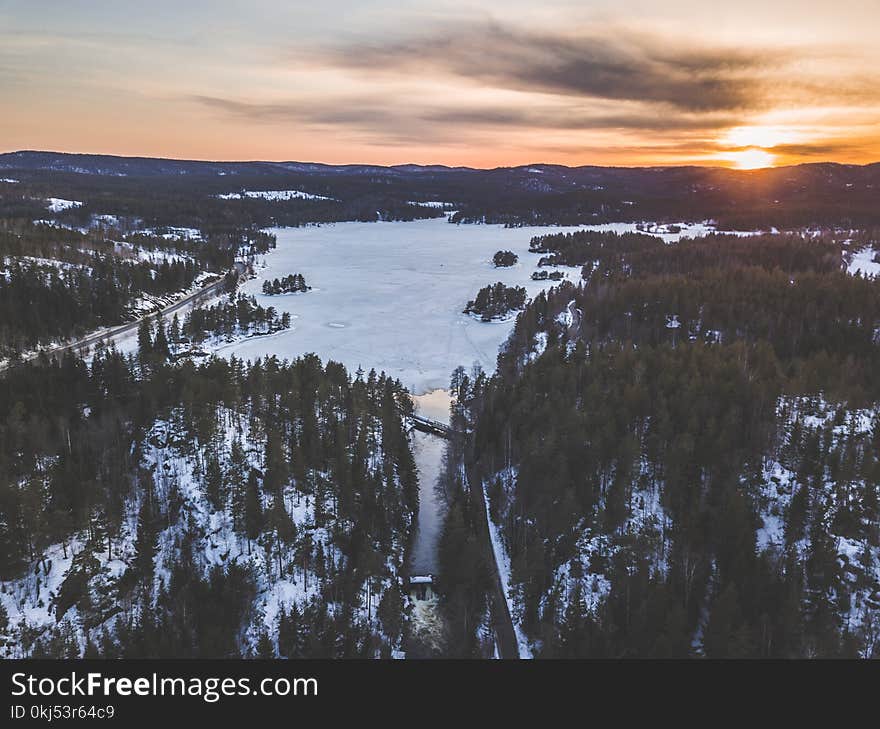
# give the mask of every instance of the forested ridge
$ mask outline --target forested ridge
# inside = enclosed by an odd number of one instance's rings
[[[497,223],[511,225],[577,225],[616,222],[662,221],[669,222],[715,220],[722,229],[741,230],[822,227],[862,228],[880,225],[875,194],[880,182],[880,165],[845,165],[822,163],[754,170],[737,170],[707,167],[612,168],[540,164],[484,169],[410,165],[391,166],[344,165],[336,166],[291,162],[226,163],[31,152],[0,154],[0,171],[15,184],[0,183],[0,215],[15,214],[38,217],[36,198],[54,196],[83,201],[83,208],[66,212],[72,219],[85,220],[89,215],[112,212],[142,219],[146,225],[183,225],[195,227],[258,225],[299,225],[347,220],[410,220],[444,215],[442,209],[413,203],[437,201],[450,204],[456,212],[449,218],[452,223]],[[228,201],[217,198],[242,191],[294,190],[326,199],[269,200],[246,196]]]
[[[536,297],[521,314],[494,377],[465,378],[458,418],[473,432],[458,454],[471,481],[461,488],[487,490],[492,518],[499,524],[511,562],[514,617],[538,657],[619,657],[632,656],[787,657],[876,656],[880,646],[880,416],[880,282],[844,273],[841,242],[819,236],[716,236],[668,245],[648,237],[584,233],[535,239],[532,247],[584,267],[583,284],[564,284]],[[485,591],[485,575],[471,569],[465,583]],[[464,612],[472,622],[480,609]]]
[[[199,229],[206,234],[215,234],[232,229],[251,227],[295,226],[345,221],[406,220],[439,217],[442,211],[409,203],[405,184],[391,185],[377,179],[334,175],[322,179],[281,171],[270,174],[241,174],[234,177],[208,173],[189,175],[170,174],[125,176],[83,173],[70,170],[35,171],[12,168],[2,174],[18,175],[16,184],[0,184],[0,216],[7,218],[47,218],[46,200],[52,196],[82,203],[50,217],[73,227],[86,227],[97,216],[111,214],[123,222],[142,227],[182,226]],[[237,198],[227,197],[243,190],[267,191],[288,190],[300,191],[309,196],[290,199],[271,199],[241,195]]]
[[[205,364],[171,363],[164,349],[165,334],[147,332],[139,358],[126,358],[114,351],[96,354],[90,364],[67,354],[61,362],[40,361],[9,369],[0,385],[0,515],[0,633],[5,656],[199,657],[212,656],[384,656],[400,645],[405,618],[401,580],[405,552],[418,502],[418,477],[401,418],[412,405],[400,384],[374,372],[349,375],[341,365],[309,355],[292,362],[209,359]]]

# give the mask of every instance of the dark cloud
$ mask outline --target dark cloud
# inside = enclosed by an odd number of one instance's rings
[[[446,124],[482,125],[497,127],[525,127],[567,130],[596,130],[611,129],[649,131],[704,131],[735,126],[741,122],[741,117],[731,114],[658,114],[654,112],[626,112],[614,114],[596,114],[586,110],[528,105],[528,108],[462,108],[426,110],[422,113],[422,118]]]
[[[863,145],[858,142],[850,141],[834,142],[789,144],[777,145],[769,150],[775,154],[783,155],[788,157],[819,158],[825,159],[839,156],[845,154],[864,153],[869,154],[873,145]]]
[[[319,124],[367,124],[387,122],[395,115],[388,107],[371,105],[362,98],[348,98],[342,99],[335,97],[295,100],[280,102],[250,102],[218,97],[197,95],[190,98],[205,106],[253,121],[278,122],[303,122]]]
[[[386,100],[381,104],[373,97],[342,97],[334,96],[298,99],[281,102],[265,103],[206,96],[194,96],[189,99],[207,107],[252,123],[317,126],[357,135],[362,141],[379,144],[419,144],[429,140],[433,143],[456,142],[462,139],[462,131],[421,117],[417,109]]]
[[[449,73],[501,88],[623,101],[650,102],[689,112],[721,112],[755,108],[762,102],[765,72],[783,65],[787,57],[782,51],[748,51],[725,48],[694,48],[691,38],[662,39],[619,32],[576,36],[521,31],[493,23],[475,30],[469,27],[446,28],[427,35],[383,43],[353,43],[318,51],[318,62],[369,72],[388,70],[413,73]]]
[[[740,124],[742,120],[733,114],[663,114],[635,111],[614,114],[596,113],[586,109],[549,105],[497,106],[421,106],[400,98],[387,98],[379,105],[374,97],[316,98],[278,103],[256,103],[215,97],[195,96],[190,98],[204,106],[252,121],[270,123],[293,123],[347,127],[392,132],[397,138],[423,141],[427,133],[433,140],[443,136],[446,129],[450,138],[460,137],[469,129],[488,129],[603,130],[615,129],[649,132],[688,132],[715,131]]]

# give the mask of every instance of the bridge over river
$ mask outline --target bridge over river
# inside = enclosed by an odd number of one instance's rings
[[[415,414],[408,417],[409,423],[413,429],[425,433],[447,439],[453,435],[454,431],[448,424],[427,418]]]

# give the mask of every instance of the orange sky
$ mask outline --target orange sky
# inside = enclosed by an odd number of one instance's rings
[[[794,1],[740,0],[722,5],[691,0],[556,0],[540,4],[515,0],[413,2],[369,0],[316,4],[234,0],[141,3],[101,0],[82,3],[0,1],[0,147],[5,151],[32,149],[226,160],[263,159],[392,164],[414,162],[488,167],[539,162],[630,165],[709,164],[745,167],[823,160],[862,163],[880,160],[880,46],[872,37],[880,19],[878,0]]]

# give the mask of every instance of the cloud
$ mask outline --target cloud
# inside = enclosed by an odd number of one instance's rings
[[[527,108],[509,107],[475,108],[471,107],[435,109],[423,111],[423,118],[447,124],[483,125],[497,127],[520,127],[568,130],[600,130],[607,129],[649,131],[705,131],[731,127],[741,123],[741,117],[735,114],[711,115],[679,114],[659,114],[646,111],[630,111],[615,113],[596,113],[588,109],[531,105]]]
[[[755,108],[762,100],[766,73],[783,65],[789,57],[785,51],[712,47],[694,47],[690,39],[664,38],[621,31],[594,32],[575,36],[561,33],[542,33],[520,30],[493,22],[475,30],[470,26],[447,26],[425,35],[386,42],[356,42],[317,50],[319,63],[372,73],[380,71],[414,74],[449,74],[500,88],[586,98],[657,103],[685,112],[718,112]]]
[[[385,99],[380,103],[373,97],[328,95],[270,102],[256,102],[220,97],[197,95],[189,98],[198,104],[249,123],[277,124],[298,127],[308,126],[330,129],[335,135],[345,133],[366,143],[383,145],[406,144],[421,144],[427,140],[439,144],[461,141],[464,136],[463,131],[420,117],[416,106],[407,107]]]
[[[539,129],[564,131],[615,130],[653,132],[712,132],[742,123],[742,117],[732,114],[660,114],[638,110],[609,113],[597,112],[579,105],[571,106],[529,103],[517,106],[513,104],[488,106],[468,104],[430,105],[418,104],[404,98],[386,96],[379,104],[373,96],[319,97],[267,103],[197,95],[189,98],[196,103],[251,122],[323,125],[354,128],[395,130],[398,136],[421,140],[429,133],[434,139],[446,129],[459,136],[472,129]]]
[[[783,144],[775,146],[769,149],[772,153],[791,158],[814,159],[824,159],[850,158],[856,155],[863,156],[869,156],[876,153],[876,140],[861,140],[855,139],[811,143],[789,144]]]

